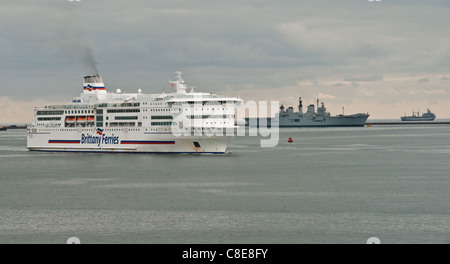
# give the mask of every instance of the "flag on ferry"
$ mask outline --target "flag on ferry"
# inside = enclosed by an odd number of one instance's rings
[[[104,134],[103,133],[103,130],[99,128],[97,128],[97,132],[96,133],[100,135]]]

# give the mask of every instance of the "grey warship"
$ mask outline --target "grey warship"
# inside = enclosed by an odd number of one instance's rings
[[[303,112],[303,105],[301,97],[299,99],[298,112],[294,112],[293,106],[286,109],[282,104],[280,108],[280,112],[275,115],[275,117],[267,118],[246,118],[246,125],[253,127],[258,126],[264,126],[266,122],[268,127],[279,125],[279,127],[359,127],[364,126],[369,116],[369,113],[358,113],[349,115],[339,114],[341,115],[332,116],[325,107],[324,101],[319,107],[319,99],[317,99],[317,113],[315,110],[315,106],[313,103],[307,107],[306,113]]]

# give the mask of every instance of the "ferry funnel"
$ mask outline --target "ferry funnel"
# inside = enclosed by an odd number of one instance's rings
[[[104,84],[100,76],[96,75],[92,76],[85,76],[84,78],[83,89],[84,93],[89,93],[100,94],[105,93],[106,95],[106,89]]]

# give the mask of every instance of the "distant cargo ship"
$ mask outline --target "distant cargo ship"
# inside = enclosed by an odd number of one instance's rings
[[[315,105],[313,104],[309,105],[306,113],[303,113],[303,106],[301,97],[299,97],[299,107],[298,105],[299,112],[294,112],[293,106],[286,109],[283,105],[280,108],[280,112],[276,114],[279,116],[278,125],[280,127],[331,127],[364,126],[369,116],[369,113],[360,113],[349,115],[344,115],[344,114],[333,116],[328,112],[326,110],[324,103],[322,102],[319,108],[319,100],[317,100],[317,113],[315,110]],[[251,126],[255,123],[258,127],[262,118],[246,118],[246,124]],[[275,118],[263,118],[267,120],[267,126],[275,125]]]
[[[401,121],[434,121],[434,120],[436,117],[437,116],[433,113],[428,109],[427,108],[427,112],[422,114],[420,117],[419,112],[416,113],[413,111],[411,116],[406,116],[401,117]]]

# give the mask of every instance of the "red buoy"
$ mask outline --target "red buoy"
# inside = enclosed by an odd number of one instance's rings
[[[288,142],[291,143],[293,143],[293,141],[292,137],[289,137],[289,138]]]

